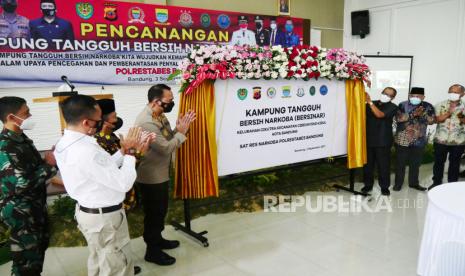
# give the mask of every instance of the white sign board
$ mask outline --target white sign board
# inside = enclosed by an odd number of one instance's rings
[[[307,161],[346,154],[347,150],[347,122],[345,92],[345,82],[341,81],[317,80],[306,81],[300,80],[223,80],[216,80],[215,85],[216,123],[218,154],[218,172],[220,176]]]

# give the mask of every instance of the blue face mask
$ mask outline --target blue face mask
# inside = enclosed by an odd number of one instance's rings
[[[293,25],[287,24],[285,26],[286,31],[290,33],[291,32],[293,31]]]
[[[412,105],[419,105],[422,101],[420,98],[416,97],[411,97],[409,100]]]

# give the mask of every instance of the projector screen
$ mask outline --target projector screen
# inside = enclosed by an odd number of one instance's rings
[[[372,72],[371,79],[371,88],[366,87],[367,93],[368,91],[374,101],[375,100],[379,99],[380,93],[385,87],[389,86],[393,87],[399,92],[393,103],[399,103],[407,99],[411,84],[411,73],[413,61],[413,56],[392,56],[370,55],[366,55],[366,63],[370,68]]]

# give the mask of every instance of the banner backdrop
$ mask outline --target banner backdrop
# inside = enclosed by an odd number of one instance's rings
[[[230,80],[222,81],[218,79],[215,83],[216,113],[216,130],[218,154],[218,175],[221,176],[294,163],[347,154],[347,119],[344,81],[314,80],[307,81],[299,80],[260,80],[252,81]]]
[[[283,17],[276,18],[277,27],[273,33],[270,28],[272,17],[249,14],[157,5],[111,1],[102,1],[56,0],[41,4],[40,0],[18,1],[17,9],[0,10],[0,87],[25,87],[52,86],[61,82],[60,77],[65,74],[75,83],[93,85],[124,84],[124,85],[149,84],[155,82],[166,82],[167,76],[173,72],[182,58],[197,44],[248,44],[293,46],[304,42],[304,19]]]

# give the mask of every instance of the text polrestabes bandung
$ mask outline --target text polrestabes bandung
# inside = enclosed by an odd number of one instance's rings
[[[263,146],[272,145],[276,144],[293,142],[297,141],[301,141],[319,138],[323,138],[325,134],[316,134],[312,135],[307,135],[295,137],[291,137],[278,139],[268,140],[266,141],[254,142],[246,144],[241,144],[240,147],[241,149],[248,148]]]

